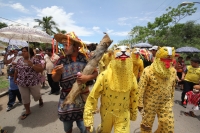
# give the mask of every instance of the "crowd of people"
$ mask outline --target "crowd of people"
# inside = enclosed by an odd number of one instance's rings
[[[34,101],[39,101],[39,108],[43,107],[44,103],[40,92],[41,88],[45,87],[45,80],[47,79],[50,89],[49,95],[55,94],[60,96],[58,104],[58,115],[64,126],[65,133],[71,133],[73,128],[73,122],[75,121],[81,132],[85,133],[92,130],[93,126],[93,118],[94,110],[98,110],[97,101],[101,95],[101,101],[100,112],[102,120],[101,125],[98,127],[98,131],[105,132],[110,132],[114,124],[115,126],[115,132],[128,132],[130,127],[130,120],[135,120],[137,115],[137,110],[141,111],[142,117],[141,128],[141,132],[151,132],[155,116],[157,113],[159,124],[157,132],[167,131],[174,132],[174,124],[172,107],[175,87],[182,89],[181,104],[186,108],[185,115],[195,117],[195,112],[199,110],[200,94],[200,70],[199,65],[200,61],[198,57],[193,57],[187,56],[185,60],[180,55],[176,54],[174,48],[170,47],[164,47],[154,46],[150,49],[142,48],[135,48],[131,49],[127,46],[116,46],[104,53],[98,64],[97,68],[93,70],[93,74],[85,75],[81,73],[87,63],[93,56],[95,48],[92,48],[92,51],[80,52],[80,48],[84,47],[83,43],[76,36],[57,34],[53,36],[57,42],[62,43],[64,48],[60,49],[60,53],[55,53],[55,50],[51,48],[46,48],[45,52],[37,48],[33,49],[28,47],[23,47],[20,51],[15,49],[7,51],[4,57],[4,63],[7,67],[7,74],[9,81],[9,97],[7,105],[7,112],[13,108],[17,97],[19,104],[23,104],[25,108],[25,112],[21,115],[21,120],[25,119],[31,114],[30,103],[32,94]],[[79,84],[83,84],[83,89],[76,99],[80,104],[73,103],[62,108],[61,106],[71,90],[76,80]],[[90,93],[89,86],[95,84]],[[116,119],[112,123],[110,119]],[[89,97],[85,99],[83,95]],[[121,101],[118,99],[124,99]]]

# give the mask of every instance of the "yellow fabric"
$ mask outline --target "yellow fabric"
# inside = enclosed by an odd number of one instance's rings
[[[134,49],[131,55],[133,62],[133,72],[137,79],[140,77],[144,69],[144,65],[142,59],[141,60],[139,54],[138,57],[139,55],[138,59],[137,56],[134,52]]]
[[[187,67],[187,72],[185,76],[184,80],[197,84],[199,84],[200,76],[200,68],[195,68],[190,65],[188,66]]]
[[[94,126],[93,125],[94,120],[93,113],[96,109],[97,108],[98,98],[101,97],[101,104],[100,108],[101,120],[101,131],[110,133],[113,126],[114,126],[115,133],[125,133],[130,132],[130,120],[136,120],[137,114],[138,97],[138,93],[137,82],[135,77],[130,66],[132,66],[132,59],[126,59],[126,61],[116,60],[112,60],[109,65],[107,69],[99,75],[95,84],[87,99],[85,106],[83,119],[84,117],[84,123],[86,127]]]
[[[161,54],[157,54],[157,56],[152,65],[145,68],[143,72],[138,85],[139,93],[139,104],[138,106],[143,108],[141,127],[141,133],[152,133],[152,126],[156,115],[157,115],[159,124],[158,123],[158,128],[155,133],[159,133],[164,132],[162,133],[174,132],[174,120],[173,115],[172,108],[174,101],[174,92],[176,81],[175,83],[176,75],[176,71],[172,66],[168,69],[166,69],[163,62],[161,62],[159,57],[167,57],[167,52],[165,53],[166,55],[164,55],[162,51]],[[148,126],[149,130],[146,129]]]
[[[112,59],[114,59],[113,55],[110,56],[109,53],[105,53],[102,57],[100,61],[99,62],[99,73],[103,72],[107,67],[109,63]]]

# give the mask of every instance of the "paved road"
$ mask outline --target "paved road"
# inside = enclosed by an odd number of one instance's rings
[[[24,111],[23,105],[16,105],[16,107],[12,110],[10,112],[6,112],[6,108],[7,104],[8,96],[3,96],[5,97],[0,98],[0,124],[4,129],[8,130],[8,133],[64,133],[63,128],[62,122],[58,119],[57,114],[57,104],[59,97],[60,96],[52,95],[48,95],[48,94],[50,90],[48,87],[46,89],[42,89],[41,91],[43,96],[44,102],[44,106],[41,108],[39,108],[38,102],[34,102],[32,99],[31,106],[32,114],[29,116],[24,120],[19,120],[20,116]],[[200,110],[198,113],[198,117],[196,118],[189,117],[184,115],[183,112],[186,109],[179,105],[180,101],[180,97],[181,93],[180,90],[176,90],[175,93],[174,116],[175,114],[175,133],[199,133],[200,131]],[[141,115],[137,115],[139,116],[135,122],[131,122],[131,126],[130,131],[132,133],[139,133],[139,127],[141,119]],[[100,118],[99,114],[95,114],[95,121],[94,126],[97,127],[100,122]],[[73,133],[79,133],[79,131],[74,122],[74,124]],[[157,126],[157,118],[154,123],[153,130],[154,131],[156,130]]]

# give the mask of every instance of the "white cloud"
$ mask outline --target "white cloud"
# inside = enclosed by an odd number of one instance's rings
[[[21,12],[27,13],[29,10],[24,7],[21,3],[13,3],[15,4],[9,3],[11,4],[0,3],[0,6],[10,7]]]
[[[12,7],[14,9],[18,10],[22,12],[27,12],[28,10],[23,6],[19,3],[14,3],[16,4],[11,4],[10,7]]]
[[[127,36],[129,32],[129,31],[115,32],[113,31],[115,30],[107,29],[106,33],[111,34],[109,35],[120,36]]]
[[[66,30],[68,32],[74,31],[78,36],[89,36],[93,34],[93,32],[89,31],[87,28],[79,26],[77,26],[75,21],[72,18],[74,14],[75,13],[67,13],[60,7],[54,6],[50,6],[52,7],[48,7],[41,9],[39,9],[35,7],[32,8],[36,9],[37,13],[38,19],[42,19],[40,18],[47,16],[52,16],[54,21],[58,24],[58,27],[62,30]]]
[[[95,32],[102,33],[102,30],[101,32],[100,27],[95,26],[92,28]]]
[[[131,17],[120,17],[122,18],[118,18],[118,24],[122,26],[128,26],[132,27],[132,25],[131,24],[126,22],[126,21],[131,22],[129,21],[133,18]]]

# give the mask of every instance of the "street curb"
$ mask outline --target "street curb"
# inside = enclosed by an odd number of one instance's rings
[[[5,92],[0,93],[0,97],[2,97],[8,94],[8,91],[3,91]]]

